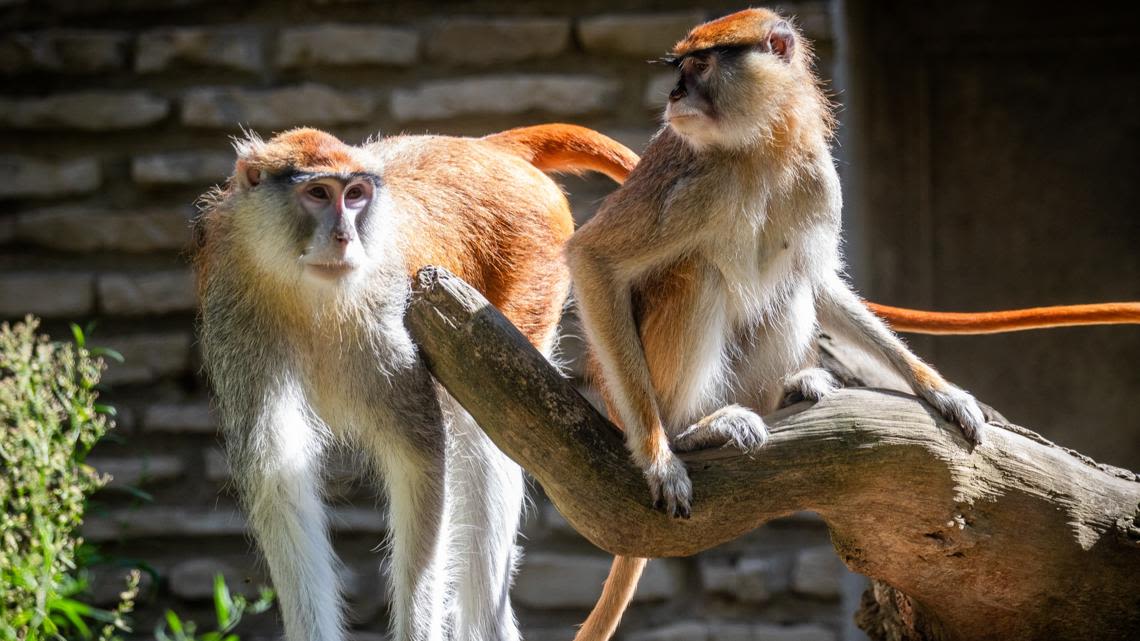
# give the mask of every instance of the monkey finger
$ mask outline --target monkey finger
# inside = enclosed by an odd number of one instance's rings
[[[674,513],[674,517],[678,517],[687,520],[691,518],[691,507],[687,504],[679,504],[676,511]]]

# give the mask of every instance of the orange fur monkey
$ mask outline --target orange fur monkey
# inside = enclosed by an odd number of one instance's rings
[[[344,636],[339,580],[320,495],[322,453],[332,440],[353,443],[378,474],[389,500],[393,634],[396,641],[517,641],[518,633],[508,596],[516,556],[514,543],[523,494],[523,474],[446,394],[438,392],[402,322],[410,275],[425,265],[443,265],[478,288],[541,350],[549,354],[570,281],[559,250],[574,228],[566,200],[558,186],[540,171],[598,170],[621,178],[637,160],[633,154],[610,139],[578,126],[552,125],[518,129],[480,139],[402,135],[355,147],[316,129],[295,129],[265,141],[253,136],[239,142],[236,169],[225,188],[205,197],[197,253],[201,340],[234,476],[254,534],[269,565],[289,641],[340,641]]]
[[[645,473],[654,502],[674,516],[688,517],[692,485],[677,452],[729,443],[746,450],[763,445],[768,435],[761,414],[774,409],[789,388],[810,399],[823,398],[836,387],[832,376],[817,366],[813,340],[820,323],[886,362],[975,446],[983,441],[985,420],[976,401],[910,352],[871,310],[906,330],[936,333],[973,333],[1078,324],[1140,321],[1140,304],[1129,303],[974,314],[941,314],[863,303],[842,278],[839,245],[841,196],[830,148],[832,114],[813,71],[810,47],[788,21],[767,10],[748,9],[696,27],[677,44],[668,60],[680,70],[665,112],[665,123],[624,185],[608,197],[597,214],[570,239],[566,252],[595,371],[600,370],[610,414],[624,428],[632,459]],[[646,559],[617,557],[598,603],[575,640],[603,641],[612,635],[633,593]]]

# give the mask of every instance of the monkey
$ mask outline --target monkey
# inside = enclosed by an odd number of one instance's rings
[[[289,130],[265,141],[252,133],[236,142],[237,161],[228,183],[203,196],[194,258],[200,302],[199,334],[236,488],[279,595],[286,636],[291,641],[339,641],[345,637],[338,573],[320,493],[322,454],[339,443],[363,453],[388,499],[393,638],[402,641],[481,640],[516,641],[519,636],[508,593],[518,555],[514,544],[524,492],[522,469],[495,448],[466,412],[435,384],[402,322],[412,274],[424,265],[442,265],[476,287],[549,357],[570,280],[559,251],[574,227],[564,194],[544,172],[596,170],[620,180],[638,159],[627,148],[589,129],[567,125],[546,125],[512,130],[479,139],[436,136],[395,136],[353,147],[326,132],[305,128]]]
[[[986,421],[977,401],[907,349],[875,313],[907,330],[937,333],[969,333],[1104,322],[1138,322],[1140,304],[952,315],[865,304],[845,281],[840,249],[840,184],[829,147],[835,125],[831,107],[814,72],[811,46],[788,20],[766,9],[749,9],[694,27],[664,60],[677,69],[678,81],[668,96],[663,125],[623,184],[604,200],[598,212],[571,237],[564,249],[589,350],[589,367],[604,384],[601,390],[610,416],[623,429],[633,462],[644,472],[654,505],[674,517],[689,517],[692,491],[687,471],[675,452],[728,444],[746,451],[763,446],[768,435],[761,415],[774,409],[789,390],[808,400],[819,400],[837,388],[837,381],[818,365],[814,339],[822,325],[898,370],[914,391],[948,421],[957,425],[971,448],[984,443]],[[613,635],[647,560],[616,556],[601,597],[575,641],[603,641]]]

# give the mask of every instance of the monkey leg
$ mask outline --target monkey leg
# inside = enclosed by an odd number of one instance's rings
[[[679,434],[673,441],[674,448],[678,451],[689,451],[730,445],[746,451],[762,447],[768,439],[768,431],[762,418],[755,413],[739,405],[728,405],[705,417]]]
[[[519,633],[510,602],[509,592],[519,554],[515,542],[525,489],[521,468],[498,449],[464,409],[447,396],[453,411],[448,444],[449,546],[448,559],[455,591],[454,638],[472,641],[518,641]]]
[[[249,422],[223,413],[231,466],[245,505],[252,531],[266,559],[278,598],[288,641],[340,641],[343,637],[340,588],[335,556],[327,534],[325,511],[319,496],[321,446],[316,429],[309,420],[297,391],[266,400],[263,415]]]
[[[444,560],[447,531],[444,515],[446,510],[445,470],[441,429],[440,449],[412,451],[405,447],[393,447],[391,440],[386,444],[374,441],[384,451],[377,453],[382,457],[389,504],[390,557],[390,578],[393,597],[392,610],[393,641],[442,641],[447,594]]]

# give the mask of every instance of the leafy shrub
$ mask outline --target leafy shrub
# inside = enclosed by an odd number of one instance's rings
[[[82,521],[87,497],[105,483],[105,479],[83,461],[94,444],[112,427],[108,419],[113,410],[97,403],[96,387],[104,366],[102,356],[121,357],[109,350],[87,349],[83,332],[73,325],[75,342],[55,342],[37,334],[38,322],[30,317],[15,326],[0,325],[0,545],[0,640],[34,641],[92,636],[88,621],[104,624],[100,638],[110,638],[119,630],[126,631],[125,614],[130,610],[137,585],[137,576],[114,611],[98,610],[73,598],[86,587],[77,576],[76,553],[81,542],[75,531]]]
[[[193,622],[184,622],[172,610],[167,610],[164,621],[160,622],[155,631],[156,641],[239,641],[239,637],[232,632],[240,622],[244,614],[257,614],[267,611],[272,604],[274,597],[273,591],[263,587],[257,600],[251,603],[242,595],[232,595],[221,574],[214,576],[213,595],[217,630],[199,634]]]

